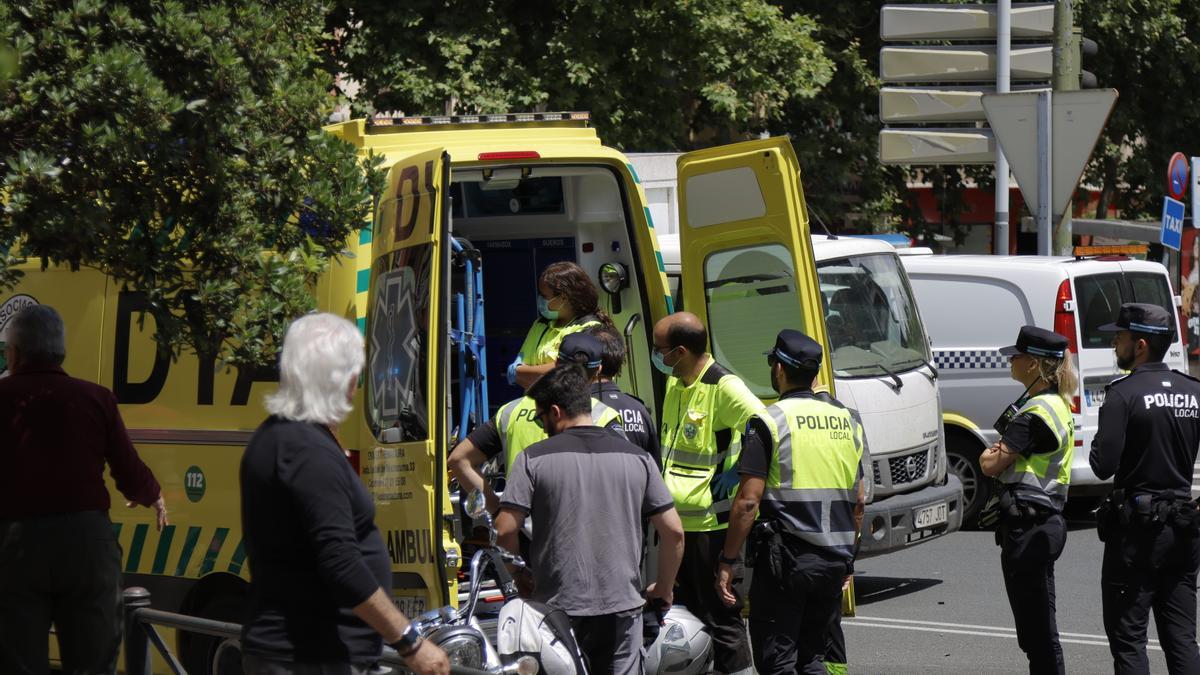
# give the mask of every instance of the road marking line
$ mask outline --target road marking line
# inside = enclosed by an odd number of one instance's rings
[[[842,622],[847,625],[854,625],[940,632],[948,632],[1011,638],[1015,638],[1015,628],[1011,627],[901,619],[859,616]],[[1060,632],[1060,642],[1076,642],[1082,644],[1107,644],[1107,636],[1066,632]],[[1148,639],[1148,643],[1151,648],[1159,649],[1157,639]],[[963,631],[964,628],[974,628],[989,632],[971,631]],[[1063,638],[1079,638],[1082,640],[1068,640]]]
[[[926,632],[955,634],[1012,639],[1016,639],[1015,633],[1006,633],[962,630],[912,625],[902,625],[883,623],[874,623],[856,620],[847,620],[842,622],[842,626],[859,627],[871,627]],[[1108,641],[1085,640],[1060,637],[1060,643],[1108,647]],[[1161,647],[1154,644],[1148,644],[1147,649],[1161,651]]]

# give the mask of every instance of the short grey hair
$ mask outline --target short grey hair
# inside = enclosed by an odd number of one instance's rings
[[[17,313],[11,320],[7,328],[7,342],[11,344],[19,351],[22,361],[42,365],[61,365],[65,358],[65,325],[59,313],[50,305],[39,304],[26,307]]]
[[[340,423],[353,409],[346,392],[351,383],[359,377],[365,362],[364,339],[355,324],[339,316],[328,313],[313,313],[297,319],[290,324],[286,332],[280,358],[280,388],[265,399],[265,406],[269,413],[291,420],[331,425]]]

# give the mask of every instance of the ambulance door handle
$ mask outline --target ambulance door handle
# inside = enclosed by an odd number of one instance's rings
[[[633,348],[632,335],[637,325],[641,320],[640,313],[635,313],[630,318],[623,329],[623,333],[626,344],[626,371],[629,375],[630,379],[630,391],[638,392],[637,381],[637,373],[635,361],[635,352]]]

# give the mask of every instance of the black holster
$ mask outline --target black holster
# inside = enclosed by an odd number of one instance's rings
[[[747,546],[746,567],[764,567],[777,578],[781,578],[784,566],[783,555],[783,543],[780,528],[774,521],[758,522],[752,530]]]

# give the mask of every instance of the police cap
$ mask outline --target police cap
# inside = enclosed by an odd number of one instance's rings
[[[602,362],[603,346],[599,339],[586,332],[577,332],[566,335],[560,344],[557,363],[582,362],[589,369],[600,367]]]
[[[1002,355],[1011,356],[1021,353],[1044,358],[1063,358],[1068,348],[1068,339],[1058,333],[1027,324],[1020,329],[1015,345],[1004,347],[999,350]]]
[[[1148,334],[1156,334],[1161,335],[1174,333],[1174,322],[1170,314],[1163,308],[1155,304],[1141,303],[1126,303],[1121,305],[1116,322],[1100,326],[1098,330],[1106,332],[1117,332],[1125,330]]]
[[[784,329],[778,333],[774,349],[764,354],[772,356],[780,362],[788,366],[812,371],[818,370],[822,361],[823,351],[821,345],[810,337],[799,331],[791,329]]]

